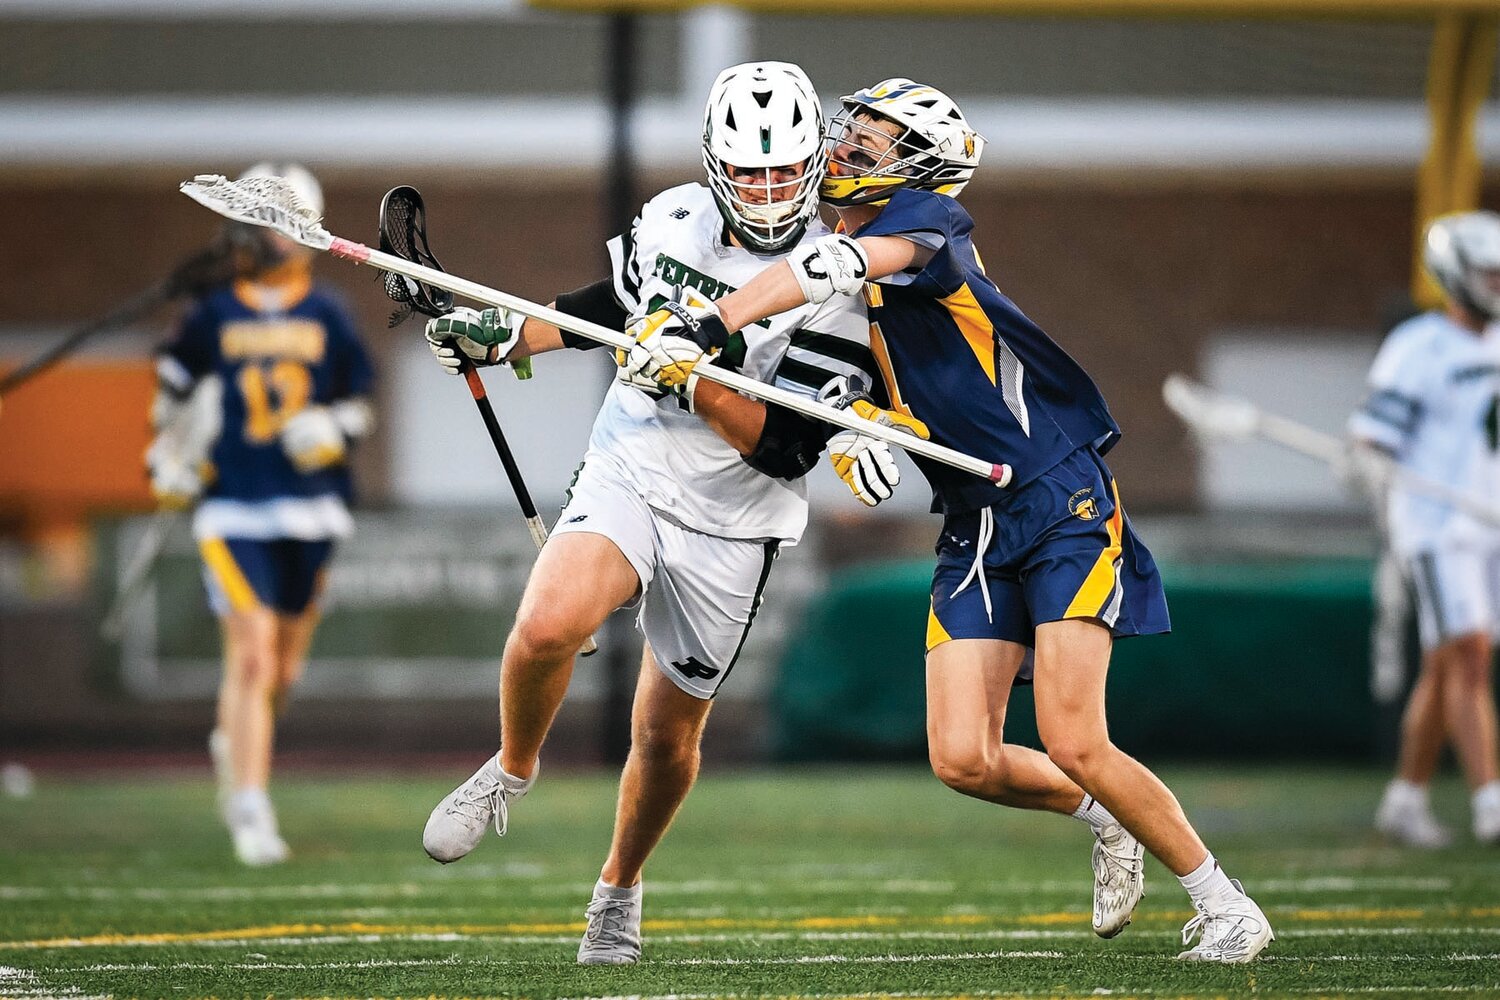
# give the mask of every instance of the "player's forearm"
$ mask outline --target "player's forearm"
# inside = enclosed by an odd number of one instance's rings
[[[758,401],[747,398],[728,388],[701,378],[695,384],[693,398],[694,412],[743,457],[753,453],[761,438],[766,419],[766,405]]]
[[[562,349],[566,346],[563,340],[562,331],[556,326],[534,318],[527,318],[522,325],[518,342],[507,356],[507,360],[517,360]],[[550,308],[557,308],[556,303],[549,303]]]
[[[797,279],[791,263],[784,260],[764,270],[744,286],[714,302],[727,329],[731,334],[755,322],[806,304],[810,294]],[[911,268],[923,266],[934,255],[932,250],[902,237],[879,236],[862,238],[856,241],[866,258],[865,280],[878,280]],[[851,262],[848,276],[853,279],[853,286],[838,286],[842,291],[859,284],[858,258],[848,258]],[[827,268],[827,261],[819,262],[807,261],[808,266]],[[820,302],[827,298],[825,294],[815,300]]]
[[[731,334],[755,322],[805,304],[807,300],[787,262],[782,261],[762,271],[742,287],[715,301],[727,329]]]

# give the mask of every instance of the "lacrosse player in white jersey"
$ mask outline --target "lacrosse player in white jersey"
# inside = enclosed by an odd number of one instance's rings
[[[501,662],[501,751],[432,811],[423,843],[432,858],[449,863],[471,852],[492,822],[503,836],[510,808],[536,781],[539,752],[568,684],[579,647],[618,606],[637,606],[646,648],[634,701],[631,751],[624,769],[612,846],[590,905],[577,960],[585,964],[627,964],[640,957],[641,870],[697,777],[700,738],[714,695],[731,673],[756,611],[779,546],[796,543],[808,518],[803,477],[835,429],[696,380],[674,392],[647,378],[620,378],[610,387],[559,521],[533,569]],[[818,187],[824,173],[824,119],[815,91],[801,68],[763,61],[726,69],[711,87],[702,151],[709,184],[688,183],[665,191],[646,203],[629,231],[609,242],[612,277],[557,298],[558,310],[616,329],[631,328],[640,348],[697,359],[704,347],[683,338],[655,338],[636,320],[671,302],[708,302],[828,229],[816,219]],[[873,373],[863,304],[843,296],[775,317],[721,343],[717,363],[811,397],[837,377]],[[429,323],[428,338],[445,369],[458,371],[458,350],[479,365],[513,361],[550,350],[596,346],[548,324],[497,309],[461,309]]]
[[[1500,843],[1500,766],[1492,671],[1495,635],[1500,632],[1500,530],[1437,499],[1403,488],[1399,476],[1384,485],[1388,543],[1403,565],[1415,592],[1423,662],[1403,716],[1397,776],[1387,788],[1376,814],[1376,828],[1399,842],[1426,848],[1446,847],[1452,836],[1430,812],[1427,789],[1446,741],[1450,740],[1472,792],[1473,833],[1480,842]],[[1427,229],[1423,262],[1445,292],[1446,308],[1417,316],[1393,329],[1370,370],[1370,396],[1349,424],[1358,444],[1390,455],[1402,469],[1482,499],[1500,496],[1500,323],[1500,216],[1488,211],[1441,216]]]

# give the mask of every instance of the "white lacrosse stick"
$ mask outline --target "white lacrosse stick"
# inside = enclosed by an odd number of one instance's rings
[[[301,203],[285,179],[277,177],[252,177],[231,181],[220,175],[200,175],[179,185],[183,193],[224,217],[270,229],[302,245],[408,277],[483,303],[511,310],[606,345],[628,351],[635,342],[625,334],[497,290],[330,234],[320,223],[318,215]],[[860,417],[849,410],[839,410],[725,368],[704,364],[697,367],[699,376],[760,400],[773,403],[823,422],[858,432],[988,480],[1000,488],[1008,485],[1013,475],[1009,464],[989,462]]]
[[[1172,374],[1163,382],[1163,400],[1191,429],[1207,437],[1231,440],[1262,439],[1329,464],[1336,470],[1354,461],[1353,449],[1361,446],[1340,437],[1322,432],[1288,418],[1263,411],[1249,401],[1214,390],[1179,374]],[[1479,497],[1407,470],[1388,456],[1372,448],[1360,448],[1360,459],[1374,465],[1382,479],[1442,502],[1488,524],[1500,527],[1500,509]]]

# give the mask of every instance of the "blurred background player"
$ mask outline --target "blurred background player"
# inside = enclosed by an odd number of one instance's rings
[[[219,785],[220,807],[239,860],[248,865],[275,864],[288,857],[267,792],[276,718],[302,669],[318,619],[317,602],[335,540],[350,534],[348,446],[371,429],[372,366],[347,310],[333,294],[313,282],[312,252],[261,228],[244,227],[234,233],[243,253],[255,256],[254,275],[211,290],[196,303],[159,355],[154,423],[162,429],[148,454],[153,489],[165,504],[198,501],[192,526],[203,560],[205,585],[223,634],[223,670],[210,748]],[[206,470],[173,440],[183,406],[204,410],[197,388],[202,383],[218,385],[217,432]],[[304,203],[321,214],[324,200],[316,179],[300,165],[261,163],[244,175],[286,177]]]
[[[800,247],[784,262],[689,318],[733,331],[781,310],[866,291],[873,344],[893,407],[889,422],[920,421],[937,441],[972,454],[1003,457],[1016,471],[1005,494],[978,478],[918,459],[945,517],[928,626],[928,742],[932,767],[948,786],[989,802],[1074,815],[1096,830],[1094,930],[1107,938],[1124,929],[1143,890],[1142,844],[1178,875],[1199,913],[1183,930],[1184,960],[1249,962],[1274,938],[1261,909],[1221,871],[1167,786],[1109,739],[1104,712],[1105,681],[1114,637],[1168,632],[1165,596],[1153,560],[1123,514],[1113,476],[1100,457],[1120,436],[1103,398],[1083,369],[1003,296],[985,274],[971,241],[972,220],[954,199],[976,169],[983,144],[952,100],[932,87],[892,78],[843,99],[843,111],[833,122],[824,199],[837,206],[844,232]],[[1038,728],[1047,753],[1003,743],[1005,707],[1016,680],[1034,682]],[[830,456],[857,496],[868,492],[845,448]]]
[[[1403,715],[1397,773],[1378,806],[1375,827],[1398,842],[1431,849],[1448,845],[1453,837],[1432,815],[1427,792],[1445,743],[1450,741],[1472,793],[1473,836],[1484,843],[1500,843],[1500,757],[1493,686],[1494,635],[1500,627],[1500,531],[1432,497],[1403,488],[1399,477],[1383,482],[1384,521],[1391,546],[1415,592],[1422,665]],[[1418,315],[1394,328],[1370,369],[1368,398],[1349,423],[1357,443],[1393,458],[1401,468],[1480,498],[1500,496],[1500,336],[1493,321],[1500,315],[1500,215],[1484,211],[1439,217],[1426,231],[1424,264],[1445,292],[1445,308]]]
[[[714,696],[733,670],[758,608],[779,547],[799,540],[808,517],[804,477],[831,433],[826,426],[695,379],[671,389],[623,370],[609,391],[556,526],[532,570],[501,664],[501,750],[431,812],[422,840],[430,857],[448,863],[473,851],[492,820],[503,836],[510,803],[528,792],[536,778],[539,752],[568,687],[577,650],[615,608],[638,605],[646,645],[633,708],[631,748],[623,772],[611,850],[595,889],[577,959],[584,964],[627,964],[639,959],[643,867],[697,778],[702,733]],[[620,330],[635,316],[654,314],[630,326],[639,354],[667,367],[704,349],[688,335],[658,336],[657,308],[682,311],[678,296],[702,303],[756,275],[764,264],[829,232],[816,218],[818,185],[823,175],[824,118],[815,91],[800,67],[760,61],[728,68],[712,84],[705,114],[702,151],[708,182],[671,187],[646,203],[628,233],[609,241],[612,276],[557,299],[556,309]],[[723,354],[723,364],[810,397],[837,374],[872,372],[864,310],[857,300],[846,298],[799,309],[746,329]],[[496,364],[566,347],[599,346],[548,324],[495,309],[461,309],[428,324],[428,339],[445,370],[459,371],[455,345],[477,365]],[[693,415],[699,397],[722,401],[712,417]]]

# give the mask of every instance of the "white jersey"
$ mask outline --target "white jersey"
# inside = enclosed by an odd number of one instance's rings
[[[1380,349],[1369,375],[1370,397],[1350,419],[1350,432],[1389,451],[1405,470],[1481,498],[1500,497],[1500,329],[1493,325],[1481,335],[1462,328],[1441,312],[1428,312],[1395,327]],[[1500,536],[1496,529],[1437,500],[1394,485],[1386,502],[1391,546],[1403,556],[1454,546],[1494,545]]]
[[[673,395],[659,397],[615,380],[596,419],[585,461],[612,462],[653,510],[689,529],[733,539],[775,539],[795,543],[807,524],[805,482],[774,479],[748,466],[738,452]],[[781,257],[758,256],[728,243],[718,207],[707,188],[693,182],[662,192],[645,205],[628,233],[609,242],[615,295],[629,315],[639,317],[654,310],[685,286],[713,300],[744,284]],[[811,398],[833,377],[858,373],[873,385],[867,318],[859,296],[836,296],[821,305],[809,304],[752,325],[735,335],[715,363]],[[806,243],[829,232],[816,220],[802,239]]]

